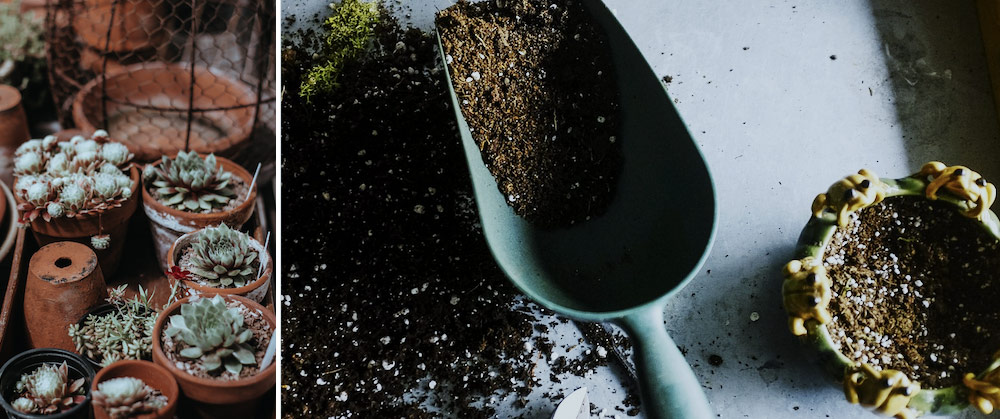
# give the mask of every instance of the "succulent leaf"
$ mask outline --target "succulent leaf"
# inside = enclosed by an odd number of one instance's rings
[[[163,204],[182,211],[197,212],[209,211],[226,206],[237,195],[229,185],[232,174],[219,167],[215,156],[211,153],[203,159],[196,153],[180,151],[174,160],[164,156],[158,164],[149,164],[143,172],[144,181],[156,187],[153,190]]]
[[[187,346],[180,351],[180,356],[190,359],[200,358],[201,364],[207,371],[213,372],[225,365],[226,370],[238,375],[244,364],[250,365],[256,363],[253,351],[245,343],[252,335],[252,331],[243,327],[243,317],[239,310],[228,308],[224,299],[218,295],[211,298],[203,298],[181,305],[182,314],[170,316],[170,325],[166,331],[167,335],[180,340]]]
[[[201,279],[204,284],[215,288],[242,287],[254,282],[257,278],[257,270],[261,262],[258,256],[258,250],[251,245],[251,238],[246,234],[222,224],[217,227],[210,227],[202,230],[190,247],[191,257],[184,268]]]

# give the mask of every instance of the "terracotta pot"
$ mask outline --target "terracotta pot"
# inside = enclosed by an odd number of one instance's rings
[[[179,314],[181,305],[190,301],[193,297],[187,297],[175,302],[160,313],[153,330],[153,358],[155,363],[164,367],[172,373],[177,380],[185,396],[204,405],[201,410],[225,410],[255,405],[259,398],[265,394],[276,385],[276,364],[272,363],[262,371],[251,377],[235,380],[214,380],[193,376],[179,369],[165,355],[161,341],[162,332],[171,315]],[[238,301],[250,309],[259,311],[274,331],[276,325],[275,314],[261,305],[243,297],[228,295],[223,295],[227,301]],[[221,405],[236,405],[227,407]]]
[[[143,49],[164,43],[169,35],[166,26],[167,2],[154,0],[84,0],[80,9],[73,16],[73,27],[85,44],[98,51],[115,52],[125,52]],[[112,6],[113,2],[115,7],[114,15],[112,19]]]
[[[10,162],[0,167],[0,180],[7,184],[11,184],[13,179],[13,158],[16,148],[23,143],[30,139],[29,126],[26,114],[22,105],[22,97],[18,89],[7,85],[0,85],[0,157],[4,157]]]
[[[24,294],[24,311],[28,342],[31,347],[53,347],[72,351],[76,348],[68,334],[68,325],[75,323],[91,308],[101,304],[108,296],[106,284],[96,255],[89,247],[73,242],[65,241],[46,245],[33,254],[29,262],[28,271]]]
[[[0,260],[5,259],[13,247],[16,239],[18,227],[18,212],[12,208],[16,208],[16,202],[12,192],[6,184],[0,184],[0,191],[2,191],[2,196],[0,196],[0,201],[4,201],[0,205],[4,210],[0,212],[0,227],[7,225],[6,229],[1,232],[5,234],[3,239],[0,243]]]
[[[156,250],[156,255],[162,270],[166,271],[169,267],[168,255],[175,241],[181,236],[206,227],[213,227],[224,223],[233,228],[238,229],[249,220],[254,211],[257,193],[256,183],[247,198],[233,210],[206,214],[182,211],[164,205],[154,198],[143,184],[142,192],[144,212],[149,220]],[[253,182],[252,175],[246,169],[232,161],[221,157],[216,157],[218,166],[249,183]],[[176,157],[176,153],[170,156]]]
[[[258,258],[266,265],[261,276],[255,281],[245,286],[236,288],[215,288],[203,285],[193,280],[181,280],[182,285],[187,289],[189,295],[201,294],[210,295],[218,294],[227,295],[238,295],[252,300],[261,304],[269,289],[269,285],[273,270],[273,262],[267,250],[260,242],[251,237],[251,246],[258,254]],[[172,269],[181,260],[182,252],[196,240],[203,230],[199,230],[184,235],[177,239],[168,251],[168,269]]]
[[[138,206],[139,198],[139,170],[134,166],[128,170],[133,183],[131,196],[119,207],[110,209],[100,214],[93,214],[81,215],[71,218],[65,217],[54,218],[47,222],[40,217],[31,222],[30,226],[39,245],[44,245],[59,241],[69,240],[83,244],[91,248],[97,255],[104,275],[111,277],[117,270],[126,239],[129,221]],[[95,249],[91,247],[91,237],[100,234],[109,234],[111,239],[107,249]]]
[[[25,351],[15,356],[6,362],[0,369],[0,404],[9,418],[75,418],[84,419],[90,417],[92,399],[90,390],[95,374],[94,370],[81,358],[75,354],[64,350],[53,348],[41,348]],[[15,393],[14,386],[22,374],[30,372],[43,364],[62,364],[64,361],[68,366],[70,380],[85,378],[85,401],[64,412],[50,415],[41,415],[25,414],[14,410],[7,399]]]
[[[173,419],[177,407],[180,391],[174,376],[166,369],[149,361],[129,360],[122,360],[114,363],[100,370],[93,381],[91,391],[97,391],[99,383],[115,378],[126,377],[131,377],[139,379],[149,386],[161,392],[168,400],[167,405],[156,412],[132,417],[134,419]],[[110,419],[107,413],[100,407],[95,404],[93,408],[95,419]]]
[[[225,156],[235,154],[251,135],[257,98],[253,86],[211,69],[195,66],[193,84],[190,67],[185,64],[144,63],[127,66],[121,71],[96,78],[81,88],[73,102],[73,121],[78,128],[91,132],[98,128],[105,128],[113,138],[120,139],[135,155],[137,161],[149,162],[184,150],[188,131],[187,110],[192,99],[195,110],[210,109],[224,109],[211,111],[199,111],[192,122],[189,149],[201,153],[212,153]],[[102,100],[101,84],[106,80],[106,93],[109,100]],[[109,120],[104,120],[104,106]]]

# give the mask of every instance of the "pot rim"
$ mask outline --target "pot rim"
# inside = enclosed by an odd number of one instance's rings
[[[800,260],[810,257],[823,262],[826,249],[838,227],[837,214],[824,210],[820,216],[812,215],[801,233],[797,243],[794,260]],[[907,407],[926,413],[939,414],[953,413],[965,408],[969,404],[965,397],[969,390],[961,384],[940,388],[922,388],[910,400]],[[800,337],[821,354],[824,360],[839,372],[856,364],[835,347],[827,326],[811,318],[805,322],[806,335]],[[885,198],[901,196],[918,196],[925,197],[925,191],[930,182],[918,172],[907,177],[895,179],[879,178],[886,186]],[[1000,241],[1000,219],[991,209],[985,209],[982,219],[970,218],[996,239]],[[939,194],[936,200],[946,202],[960,212],[966,211],[970,208],[965,201],[950,194]],[[843,380],[844,376],[841,372],[837,379]]]
[[[7,373],[10,366],[24,358],[38,354],[49,354],[63,357],[65,361],[74,360],[78,362],[84,371],[85,376],[83,377],[93,383],[96,373],[88,362],[80,356],[72,352],[57,348],[37,348],[24,351],[12,357],[0,367],[0,371]],[[91,386],[85,382],[85,401],[78,404],[66,412],[63,412],[66,417],[71,417],[83,410],[89,411],[92,401]],[[0,394],[0,404],[5,412],[15,411],[4,394]],[[31,418],[51,418],[56,414],[44,415],[28,414],[20,413],[20,415]],[[19,371],[15,374],[20,374],[25,371]]]
[[[277,363],[273,362],[263,370],[252,376],[235,380],[219,380],[197,377],[179,369],[167,358],[161,341],[163,328],[169,317],[179,311],[181,305],[190,301],[195,298],[211,298],[218,295],[225,299],[238,301],[249,309],[260,311],[266,321],[270,324],[272,332],[277,329],[277,321],[274,314],[262,305],[242,296],[229,294],[206,294],[198,296],[189,296],[178,300],[165,309],[161,311],[154,326],[153,333],[153,348],[154,356],[158,355],[167,361],[163,367],[176,377],[183,376],[187,380],[203,386],[220,387],[224,386],[231,387],[246,387],[253,386],[268,380],[268,376],[272,381],[275,377]]]
[[[166,405],[158,410],[153,414],[146,414],[137,417],[140,418],[155,417],[158,415],[162,415],[175,409],[181,396],[179,386],[173,374],[165,368],[153,362],[144,360],[120,360],[100,369],[94,377],[91,387],[91,392],[96,391],[98,384],[107,380],[103,379],[108,375],[117,370],[129,366],[140,366],[144,368],[150,369],[167,378],[169,388],[175,396],[169,397]],[[101,409],[95,403],[94,409]],[[164,389],[154,388],[164,393]],[[153,386],[144,381],[145,385]]]
[[[257,251],[259,260],[266,265],[261,275],[254,281],[242,287],[235,287],[217,288],[204,285],[197,281],[188,279],[182,279],[181,282],[186,286],[205,294],[235,294],[242,295],[250,292],[264,285],[270,280],[273,270],[273,261],[269,253],[265,247],[251,235],[248,235],[253,249]],[[202,228],[195,231],[181,235],[172,245],[168,253],[168,270],[176,266],[175,261],[180,259],[174,255],[190,246],[188,244],[206,229]]]

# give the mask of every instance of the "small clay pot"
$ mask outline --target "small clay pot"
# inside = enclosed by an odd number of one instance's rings
[[[249,220],[254,211],[257,194],[257,186],[255,183],[248,197],[235,208],[231,210],[204,214],[182,211],[166,206],[153,197],[149,192],[146,185],[142,186],[143,209],[149,220],[157,256],[162,270],[167,270],[169,266],[168,255],[175,241],[181,236],[206,227],[213,227],[224,223],[233,228],[238,229]],[[254,181],[252,174],[238,164],[226,158],[216,157],[218,166],[238,177],[248,184]],[[176,153],[170,156],[176,157]],[[235,199],[243,199],[242,196]]]
[[[76,354],[64,350],[53,348],[40,348],[26,351],[15,356],[6,362],[0,369],[0,405],[10,418],[47,418],[74,418],[85,419],[90,417],[91,409],[90,405],[92,400],[91,387],[95,373],[88,363]],[[48,415],[24,414],[13,409],[8,399],[16,393],[14,388],[16,383],[24,373],[29,373],[43,364],[62,364],[64,361],[68,366],[70,381],[85,377],[86,400],[64,412]]]
[[[21,104],[21,95],[17,88],[7,85],[0,85],[0,146],[10,151],[11,157],[15,149],[21,144],[30,139],[30,135],[27,118],[24,110]]]
[[[226,156],[234,154],[244,147],[253,130],[257,96],[252,86],[217,70],[195,65],[192,79],[192,69],[186,64],[144,62],[127,66],[121,71],[100,76],[84,85],[73,99],[72,116],[75,125],[87,133],[102,127],[129,148],[139,162],[153,162],[163,155],[173,155],[187,147],[193,151]],[[192,98],[197,117],[191,122],[190,141],[186,142],[188,135],[187,109]],[[199,112],[206,109],[223,109],[207,112]]]
[[[133,166],[128,170],[132,181],[132,195],[118,207],[107,210],[99,214],[78,215],[72,218],[66,217],[53,218],[47,222],[40,217],[31,222],[30,226],[39,245],[44,245],[55,242],[68,240],[83,244],[92,249],[97,255],[104,275],[110,277],[114,275],[120,262],[122,250],[125,243],[130,219],[138,206],[139,198],[139,170]],[[110,243],[107,249],[95,249],[91,247],[91,237],[100,234],[110,234]]]
[[[100,383],[114,378],[131,377],[142,380],[146,385],[160,391],[167,399],[167,405],[156,412],[132,417],[134,419],[173,419],[177,407],[180,391],[177,382],[172,374],[164,368],[149,361],[131,360],[123,360],[115,362],[99,371],[94,380],[91,388],[92,392],[97,390]],[[110,419],[107,413],[100,407],[95,404],[93,408],[95,419]]]
[[[195,297],[186,297],[175,302],[160,313],[153,330],[153,358],[155,363],[164,367],[174,375],[186,397],[202,404],[198,409],[204,411],[232,411],[231,409],[243,410],[256,405],[260,397],[264,395],[276,385],[276,364],[272,363],[254,376],[237,380],[217,380],[195,377],[179,369],[166,357],[161,340],[163,332],[171,315],[179,314],[181,305],[189,302]],[[238,301],[251,310],[256,310],[262,313],[273,331],[276,327],[275,314],[263,306],[248,299],[232,295],[222,295],[228,301]],[[209,298],[213,296],[203,296]]]
[[[46,245],[33,254],[29,262],[24,294],[24,315],[27,331],[28,344],[32,347],[53,347],[73,351],[75,346],[68,334],[68,326],[76,322],[93,307],[101,304],[108,296],[106,284],[96,255],[89,247],[73,242],[65,241]]]
[[[273,270],[273,262],[267,250],[260,242],[251,237],[250,245],[258,254],[259,260],[265,264],[262,274],[256,281],[242,287],[232,288],[215,288],[203,285],[194,280],[182,279],[181,284],[187,289],[189,295],[201,294],[210,295],[218,294],[225,295],[238,295],[252,300],[258,303],[262,302],[267,293]],[[195,242],[204,229],[189,233],[178,238],[170,248],[168,254],[168,269],[173,269],[179,262],[182,256],[182,252]]]

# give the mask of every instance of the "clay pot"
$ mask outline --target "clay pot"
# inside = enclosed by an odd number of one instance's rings
[[[27,117],[21,102],[22,97],[18,89],[7,85],[0,85],[0,155],[4,156],[12,162],[15,151],[19,145],[30,139],[29,127]],[[0,168],[0,178],[4,183],[11,184],[13,179],[13,164],[9,163]]]
[[[73,18],[73,28],[86,45],[98,51],[109,52],[128,52],[156,46],[165,42],[169,34],[166,29],[165,18],[167,11],[167,2],[155,0],[125,0],[116,2],[111,0],[84,0],[82,6]],[[112,17],[112,3],[117,3]]]
[[[194,81],[191,80],[191,69],[187,64],[143,63],[126,66],[121,72],[107,74],[91,81],[79,90],[73,104],[73,121],[78,128],[91,132],[98,128],[106,128],[113,138],[119,138],[135,155],[137,161],[149,162],[185,149],[188,127],[188,107],[191,99],[195,110],[220,109],[211,111],[199,111],[191,123],[189,149],[201,153],[213,153],[224,156],[236,153],[252,133],[257,96],[252,86],[212,69],[196,66],[194,70]],[[105,91],[109,100],[103,100],[101,85],[107,80]],[[108,121],[104,120],[105,105]]]
[[[68,240],[84,244],[92,249],[97,255],[104,275],[110,277],[117,271],[126,237],[130,218],[138,207],[139,171],[134,165],[128,170],[133,183],[131,196],[119,207],[110,209],[98,214],[79,215],[73,218],[65,217],[54,218],[47,222],[40,217],[31,222],[30,226],[39,245],[45,245],[54,242]],[[91,237],[100,234],[109,234],[111,239],[107,249],[94,249],[90,247]]]
[[[67,332],[69,325],[74,323],[91,308],[100,304],[108,296],[106,284],[96,255],[89,247],[73,242],[65,241],[46,245],[33,254],[29,263],[24,295],[24,315],[27,331],[28,344],[32,347],[52,347],[73,351],[75,347]]]
[[[162,270],[166,271],[169,267],[168,255],[175,241],[181,236],[206,227],[213,227],[224,223],[233,228],[238,229],[249,220],[254,211],[257,194],[257,185],[255,184],[247,198],[233,210],[213,213],[194,213],[178,210],[164,205],[154,198],[143,184],[142,192],[144,212],[149,220],[156,250],[156,254]],[[252,175],[246,169],[232,161],[221,157],[216,157],[218,165],[223,169],[242,179],[249,184],[252,180]],[[170,156],[176,157],[176,153]]]
[[[162,334],[171,315],[179,314],[181,305],[190,301],[194,297],[187,297],[175,302],[160,313],[153,330],[153,358],[155,363],[164,367],[174,375],[186,397],[200,403],[199,409],[203,411],[213,411],[230,412],[255,407],[258,400],[276,385],[276,364],[272,363],[254,376],[237,380],[216,380],[192,376],[176,367],[165,355],[161,341]],[[276,327],[275,314],[263,306],[248,299],[232,295],[222,295],[228,301],[238,301],[251,310],[256,310],[262,313],[273,331]]]
[[[6,362],[0,369],[0,405],[10,418],[60,418],[74,418],[85,419],[90,417],[92,396],[90,389],[94,378],[95,372],[82,358],[75,354],[64,350],[53,348],[41,348],[25,351],[15,356]],[[30,372],[44,364],[62,364],[64,361],[68,366],[70,381],[85,377],[86,400],[65,412],[48,415],[37,415],[21,413],[13,409],[8,398],[15,394],[14,386],[22,374]]]
[[[261,276],[255,281],[245,286],[236,288],[215,288],[200,284],[196,281],[184,279],[180,281],[187,290],[189,295],[201,294],[210,295],[218,294],[227,295],[238,295],[252,300],[259,303],[263,301],[269,289],[269,285],[273,270],[273,262],[266,248],[259,242],[251,237],[250,245],[258,254],[259,260],[266,265]],[[203,230],[199,230],[184,235],[177,239],[170,248],[168,254],[168,269],[172,269],[180,261],[183,251],[195,242]]]
[[[167,405],[153,413],[136,416],[132,419],[173,419],[177,407],[180,391],[174,376],[164,368],[149,361],[129,360],[122,360],[114,363],[100,370],[93,381],[91,391],[97,391],[99,383],[115,378],[126,377],[131,377],[139,379],[149,386],[161,392],[167,399]],[[100,407],[95,404],[93,408],[95,419],[110,419],[107,413]]]
[[[12,249],[16,240],[18,225],[18,212],[15,210],[16,204],[13,194],[7,185],[0,183],[0,192],[3,192],[0,196],[0,209],[0,227],[7,225],[6,230],[0,230],[0,234],[4,234],[3,240],[0,240],[0,260],[5,259]]]

